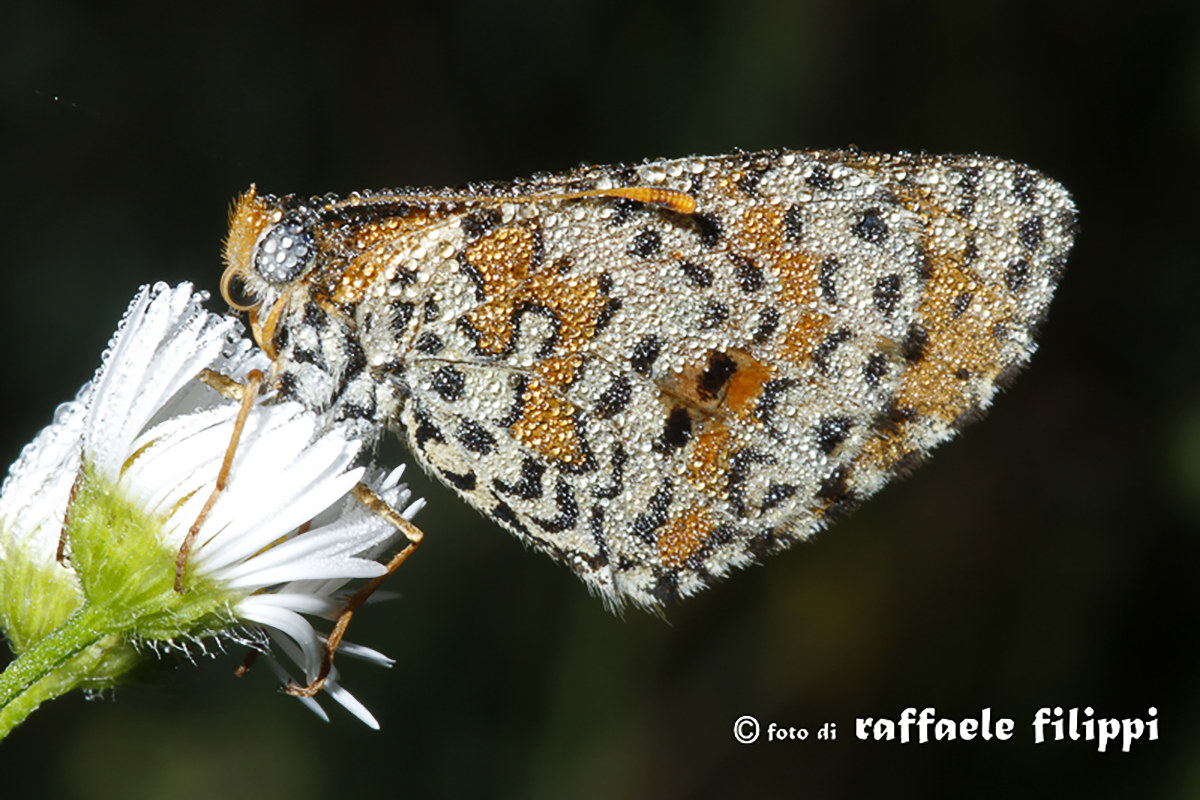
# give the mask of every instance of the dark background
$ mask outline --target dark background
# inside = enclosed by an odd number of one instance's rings
[[[392,585],[403,597],[363,615],[350,636],[398,658],[393,671],[343,661],[344,682],[375,711],[385,728],[374,734],[335,708],[328,726],[277,692],[268,670],[234,680],[235,652],[90,703],[75,695],[47,705],[0,746],[4,797],[318,797],[332,796],[563,797],[819,796],[1200,796],[1196,565],[1200,556],[1200,265],[1196,259],[1200,40],[1196,3],[1142,1],[1110,14],[1087,2],[639,2],[298,4],[218,10],[210,4],[131,4],[121,13],[76,2],[5,2],[0,28],[0,220],[4,309],[0,322],[5,387],[0,460],[6,464],[96,367],[102,347],[139,283],[188,280],[215,292],[228,202],[254,180],[267,191],[308,193],[511,178],[579,164],[771,147],[982,152],[1025,161],[1066,183],[1080,207],[1082,231],[1031,367],[982,422],[831,531],[656,618],[639,612],[613,617],[563,568],[533,554],[440,488],[428,488],[427,543]],[[856,742],[851,735],[855,716],[898,716],[908,705],[962,718],[987,707],[1018,722],[1013,741],[908,745]],[[1033,745],[1029,722],[1039,706],[1092,707],[1104,718],[1158,714],[1161,739],[1121,754],[1080,742]],[[797,727],[837,721],[839,741],[736,745],[731,724],[743,713]]]

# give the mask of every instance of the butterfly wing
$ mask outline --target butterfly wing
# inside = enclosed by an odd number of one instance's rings
[[[404,353],[388,377],[404,387],[399,417],[415,458],[478,508],[532,546],[569,565],[607,600],[652,606],[698,591],[713,580],[816,531],[912,464],[990,403],[998,384],[1027,361],[1074,235],[1074,206],[1061,186],[1020,165],[988,158],[772,152],[583,169],[566,175],[473,191],[496,196],[464,201],[462,212],[410,237],[388,258],[398,266],[368,291],[360,313],[361,337],[371,364]],[[602,193],[629,187],[653,187],[685,193],[697,201],[694,212]],[[408,303],[403,315],[381,310]]]

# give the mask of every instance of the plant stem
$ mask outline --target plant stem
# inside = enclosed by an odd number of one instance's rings
[[[93,610],[84,609],[69,618],[62,626],[18,656],[0,675],[0,741],[44,701],[60,696],[96,677],[96,669],[104,660],[104,647],[91,649],[112,632],[103,615]]]

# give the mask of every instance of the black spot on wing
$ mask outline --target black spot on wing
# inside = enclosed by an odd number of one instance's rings
[[[797,490],[797,486],[790,484],[786,484],[772,483],[763,498],[762,505],[763,510],[769,510],[776,507],[794,495]]]
[[[1018,225],[1018,239],[1024,249],[1032,251],[1037,249],[1044,239],[1044,228],[1042,216],[1035,216],[1021,221]]]
[[[960,318],[970,305],[973,298],[973,293],[968,291],[964,291],[955,296],[951,302],[951,318]]]
[[[688,281],[698,288],[710,288],[713,284],[714,280],[714,276],[711,270],[705,267],[696,265],[690,262],[683,262],[680,267]]]
[[[323,329],[327,324],[328,316],[325,310],[318,303],[311,301],[305,302],[302,319],[305,325],[310,328]]]
[[[297,387],[298,383],[296,375],[293,372],[286,372],[281,373],[277,381],[276,393],[279,399],[293,399],[297,397]]]
[[[472,283],[475,289],[474,293],[476,301],[483,302],[486,298],[486,283],[483,276],[475,266],[470,262],[465,253],[459,253],[457,259],[459,263],[460,270]]]
[[[663,431],[659,439],[654,446],[655,451],[668,454],[683,447],[690,441],[692,434],[692,421],[690,413],[686,408],[678,406],[671,410],[664,425]]]
[[[771,463],[771,458],[752,448],[744,448],[732,454],[729,460],[729,466],[726,476],[726,491],[727,497],[735,513],[740,517],[748,517],[749,511],[747,505],[746,486],[752,466],[759,464]]]
[[[850,469],[843,464],[823,479],[817,494],[817,499],[825,504],[824,519],[830,523],[842,517],[852,509],[857,501],[856,494],[850,485]]]
[[[790,389],[797,385],[797,380],[789,378],[769,379],[763,386],[758,399],[755,412],[757,417],[765,424],[771,424],[773,416],[777,409],[780,398]]]
[[[610,384],[601,395],[597,402],[595,409],[596,416],[601,419],[609,419],[624,410],[630,402],[632,390],[631,382],[627,374],[621,372],[616,375]]]
[[[488,430],[478,423],[470,419],[462,419],[455,435],[457,440],[469,451],[482,455],[486,455],[492,452],[496,445],[496,439]]]
[[[432,441],[436,443],[444,443],[445,439],[442,433],[424,413],[418,412],[416,416],[417,426],[413,435],[417,449],[424,451],[428,442]]]
[[[980,253],[976,239],[972,233],[966,236],[962,257],[963,265],[967,266],[973,263],[978,258]]]
[[[477,483],[477,476],[473,470],[468,470],[465,474],[461,474],[445,469],[437,469],[438,474],[447,484],[460,491],[469,492],[475,490]]]
[[[734,271],[740,287],[744,293],[753,293],[762,289],[765,283],[765,278],[763,269],[749,257],[731,253],[730,258],[734,264]]]
[[[804,228],[803,223],[803,212],[800,204],[794,204],[789,207],[783,218],[783,230],[785,239],[796,244],[802,240]]]
[[[431,379],[431,389],[448,402],[458,401],[462,396],[465,384],[465,377],[464,373],[452,366],[444,365],[434,372]]]
[[[513,317],[514,334],[509,344],[510,351],[521,337],[524,320],[529,315],[534,315],[549,322],[551,328],[545,335],[535,354],[540,358],[544,358],[550,355],[558,343],[561,335],[562,321],[557,312],[542,303],[524,302],[517,304]]]
[[[894,437],[902,427],[912,422],[917,416],[911,408],[901,407],[893,399],[887,406],[876,415],[871,424],[871,429],[889,437]]]
[[[579,509],[572,488],[563,476],[559,476],[555,488],[555,502],[558,513],[552,519],[532,518],[532,521],[548,533],[557,533],[574,528],[579,516]]]
[[[628,375],[622,372],[617,374],[599,398],[595,410],[596,416],[601,419],[609,419],[624,410],[628,405],[631,398],[632,388]]]
[[[327,371],[328,367],[323,357],[316,351],[297,346],[292,348],[290,354],[291,360],[297,363],[304,363],[311,364],[323,371]]]
[[[528,456],[523,459],[520,478],[516,483],[509,484],[499,479],[493,479],[493,486],[501,493],[528,500],[540,498],[543,494],[542,479],[547,467],[534,459]]]
[[[869,358],[864,367],[864,379],[870,388],[878,388],[881,379],[888,374],[890,370],[889,363],[887,356],[877,353]]]
[[[613,213],[607,223],[614,228],[624,224],[633,216],[635,212],[642,210],[645,206],[642,202],[626,198],[620,198],[613,202]]]
[[[610,325],[614,316],[621,308],[623,304],[621,298],[609,298],[601,310],[596,322],[594,333],[598,334]]]
[[[851,227],[851,231],[862,240],[875,245],[882,245],[887,239],[889,231],[883,212],[877,206],[866,210],[855,224]]]
[[[1028,282],[1030,275],[1030,268],[1028,262],[1022,258],[1011,263],[1005,271],[1004,278],[1009,290],[1015,293],[1021,290]]]
[[[724,389],[737,370],[736,364],[728,354],[720,351],[711,351],[705,370],[700,377],[697,388],[700,398],[706,400],[715,399]]]
[[[960,171],[960,179],[957,184],[961,197],[956,211],[964,218],[970,218],[974,213],[978,197],[978,189],[983,177],[983,170],[978,167],[970,167]]]
[[[399,336],[405,332],[411,320],[414,310],[413,302],[397,301],[390,302],[389,307],[390,313],[390,329],[395,336]]]
[[[703,213],[691,214],[691,219],[697,227],[701,245],[707,249],[713,248],[720,239],[723,232],[719,219],[711,214]]]
[[[826,165],[818,163],[814,164],[806,180],[808,184],[814,188],[824,191],[832,191],[838,186],[830,173]]]
[[[497,505],[492,508],[490,515],[498,521],[505,524],[524,536],[529,536],[529,529],[521,522],[518,516],[508,504],[500,501]]]
[[[484,208],[464,216],[460,224],[463,231],[469,240],[475,239],[500,224],[502,217],[500,211],[494,208]]]
[[[364,404],[349,402],[345,402],[340,404],[337,409],[337,418],[343,420],[351,419],[368,420],[373,419],[376,411],[376,407],[373,396],[368,398],[368,403]]]
[[[815,432],[818,447],[827,455],[831,455],[847,438],[853,426],[853,422],[850,418],[841,416],[830,416],[822,419]]]
[[[757,194],[757,188],[766,170],[765,168],[748,168],[736,182],[738,189],[743,193],[749,196],[753,196]]]
[[[729,308],[726,304],[713,301],[710,301],[706,306],[704,314],[699,323],[701,328],[705,330],[710,330],[716,327],[728,319],[730,312]]]
[[[852,496],[853,491],[849,485],[849,469],[843,464],[823,479],[816,495],[818,499],[830,503],[843,501]]]
[[[441,351],[444,347],[444,342],[438,335],[428,331],[421,333],[414,343],[414,349],[422,353],[432,355]]]
[[[753,344],[763,344],[769,340],[777,329],[780,321],[780,313],[774,306],[767,306],[761,309],[759,320],[759,324],[754,333],[752,339]]]
[[[615,441],[613,448],[613,453],[608,474],[612,476],[612,482],[609,486],[598,487],[593,490],[593,495],[599,499],[612,499],[621,493],[624,488],[623,480],[624,474],[624,467],[628,459],[628,455],[621,441]]]
[[[882,314],[889,317],[893,315],[901,298],[901,277],[897,274],[890,274],[881,278],[876,282],[873,292],[873,300],[876,307]]]
[[[662,342],[657,336],[651,335],[643,338],[636,344],[630,358],[631,365],[636,372],[644,376],[649,375],[651,368],[661,351]]]
[[[608,565],[609,561],[609,556],[604,526],[605,509],[603,505],[597,504],[592,506],[589,513],[588,529],[598,552],[588,562],[593,569],[598,569]]]
[[[852,337],[851,331],[845,327],[829,334],[825,338],[813,351],[812,359],[822,374],[828,373],[830,359],[838,347]]]
[[[1015,196],[1021,203],[1030,204],[1034,202],[1037,183],[1037,179],[1036,175],[1026,168],[1020,167],[1015,170],[1013,177],[1013,191]]]
[[[654,532],[668,522],[668,512],[673,496],[673,487],[670,478],[663,480],[656,492],[648,501],[646,509],[636,516],[632,524],[632,534],[650,544],[655,544]]]
[[[911,323],[907,336],[901,347],[904,358],[911,363],[919,362],[924,358],[928,343],[928,335],[924,327],[917,323]]]
[[[510,385],[513,391],[513,403],[503,417],[496,421],[497,426],[505,428],[515,425],[524,415],[525,396],[528,386],[528,377],[521,375],[512,380]]]
[[[341,378],[343,388],[362,372],[366,369],[367,361],[365,353],[354,331],[347,329],[341,343],[343,360],[345,364]]]
[[[657,231],[647,228],[642,230],[635,236],[630,248],[631,254],[641,258],[650,258],[658,254],[661,244],[661,236]]]
[[[835,281],[835,275],[841,265],[835,257],[831,256],[824,259],[818,272],[818,284],[821,290],[822,299],[831,304],[836,305],[838,301],[837,289]]]

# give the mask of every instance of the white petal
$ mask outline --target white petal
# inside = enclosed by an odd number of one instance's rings
[[[56,410],[53,423],[42,430],[23,450],[0,488],[0,557],[8,557],[9,548],[20,548],[24,557],[32,561],[49,563],[55,556],[69,497],[80,464],[80,442],[84,421],[84,404],[78,400],[62,405]],[[85,386],[80,395],[85,395],[89,387]]]
[[[295,660],[308,670],[312,664],[319,666],[323,657],[323,648],[313,628],[302,616],[291,610],[269,603],[255,602],[254,596],[241,601],[238,605],[240,615],[244,620],[272,628],[287,636],[289,640],[299,646],[303,657]]]
[[[327,679],[324,688],[331,698],[340,704],[369,727],[374,730],[379,730],[380,726],[375,717],[368,711],[366,707],[336,681]]]
[[[181,512],[178,504],[199,494],[198,504],[203,504],[215,483],[230,438],[237,409],[226,406],[167,420],[137,439],[131,446],[138,455],[124,470],[118,483],[129,499],[153,514],[169,515]]]
[[[402,513],[403,518],[410,521],[427,505],[426,499],[422,497],[412,502]]]
[[[231,568],[221,574],[222,582],[231,589],[240,590],[256,589],[294,581],[310,580],[372,578],[386,573],[385,567],[377,562],[364,559],[336,559],[312,558],[299,561],[292,560],[266,568],[250,562],[237,568]]]
[[[254,604],[286,608],[299,613],[324,616],[333,614],[341,609],[343,603],[328,597],[319,597],[308,594],[280,592],[275,592],[255,595],[245,598],[241,603],[252,599]],[[236,613],[240,616],[240,605],[234,608]]]
[[[335,522],[293,537],[248,560],[259,563],[263,569],[284,561],[298,561],[310,558],[347,558],[364,555],[377,541],[393,538],[394,529],[381,519],[380,524],[353,526]]]
[[[228,522],[198,553],[199,563],[215,574],[239,564],[253,561],[256,553],[266,548],[286,533],[305,523],[331,502],[335,502],[350,491],[357,482],[359,470],[352,470],[342,475],[332,477],[315,486],[302,483],[297,488],[308,490],[300,496],[285,498],[282,505],[278,502],[279,498],[270,498],[270,502],[264,502],[261,494],[256,497],[248,492],[238,509],[243,513]],[[214,527],[221,525],[229,514],[219,515],[215,505],[212,520]],[[229,498],[226,510],[242,499],[242,495]],[[262,505],[258,508],[248,508],[249,503],[256,500]],[[226,499],[223,495],[218,501],[218,505]]]
[[[135,299],[113,338],[97,377],[84,440],[84,450],[89,460],[103,473],[115,478],[130,450],[131,443],[167,400],[200,370],[219,356],[225,339],[235,323],[205,312],[199,305],[202,296],[193,296],[190,285],[184,284],[173,290],[160,283],[152,288],[144,288]]]
[[[344,641],[339,644],[337,651],[339,655],[350,656],[382,667],[389,668],[396,664],[395,660],[372,648]]]
[[[231,329],[221,355],[212,363],[204,366],[241,383],[245,383],[250,370],[255,369],[265,373],[269,372],[271,361],[264,353],[244,337],[241,326],[236,324]],[[188,381],[164,408],[164,414],[156,417],[151,423],[152,425],[169,415],[189,412],[229,403],[228,399],[201,381]]]

